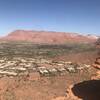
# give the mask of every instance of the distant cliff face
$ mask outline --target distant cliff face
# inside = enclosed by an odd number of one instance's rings
[[[94,36],[86,36],[80,35],[76,33],[72,33],[58,32],[54,32],[40,31],[29,31],[21,30],[17,30],[13,32],[8,34],[8,35],[2,38],[1,39],[1,40],[12,41],[27,41],[37,43],[42,43],[57,44],[61,44],[69,42],[87,42],[85,43],[90,42],[95,42],[97,38]]]

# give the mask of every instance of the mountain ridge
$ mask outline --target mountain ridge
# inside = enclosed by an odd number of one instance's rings
[[[0,40],[7,41],[27,41],[35,43],[40,43],[55,44],[62,44],[68,42],[82,42],[87,43],[94,42],[96,41],[98,37],[97,37],[93,35],[82,35],[78,33],[66,32],[62,32],[46,31],[33,31],[29,30],[31,31],[27,30],[16,30],[10,33],[6,36],[2,37]]]

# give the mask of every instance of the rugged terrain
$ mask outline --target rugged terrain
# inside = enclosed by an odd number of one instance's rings
[[[98,55],[98,50],[94,44],[96,40],[96,38],[92,37],[93,38],[77,35],[73,34],[67,35],[64,34],[66,33],[57,33],[51,34],[49,31],[47,36],[47,33],[43,32],[37,32],[35,33],[30,31],[27,35],[25,31],[14,31],[16,32],[12,33],[5,37],[1,39],[0,44],[0,100],[74,100],[70,97],[74,95],[73,93],[70,94],[72,87],[69,87],[82,82],[90,80],[91,80],[91,77],[96,73],[97,69],[95,69],[92,65]],[[80,98],[74,97],[76,98],[73,99],[78,100]]]
[[[81,82],[77,84],[73,85],[71,85],[68,91],[69,91],[69,97],[73,98],[71,99],[80,100],[99,100],[100,98],[100,38],[99,38],[96,43],[96,47],[98,48],[98,51],[96,60],[95,60],[93,65],[91,66],[94,67],[96,70],[95,74],[91,77],[91,80]]]

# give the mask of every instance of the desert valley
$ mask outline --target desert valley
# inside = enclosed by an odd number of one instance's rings
[[[99,78],[100,80],[100,72],[98,71],[100,68],[100,62],[99,45],[100,45],[99,36],[91,35],[84,35],[76,33],[55,32],[39,31],[33,31],[17,30],[13,32],[12,32],[5,36],[0,38],[0,100],[100,100],[98,99],[93,99],[99,96],[100,98],[100,86],[98,92],[95,96],[95,91],[94,93],[93,91],[94,95],[89,94],[89,90],[86,90],[87,94],[89,95],[84,98],[84,94],[78,94],[76,87],[82,83],[80,82],[88,82],[85,84],[89,84],[88,81],[93,80],[93,81],[97,81],[97,86],[99,82],[100,84]],[[76,85],[75,89],[74,85]],[[91,83],[90,86],[91,88]]]

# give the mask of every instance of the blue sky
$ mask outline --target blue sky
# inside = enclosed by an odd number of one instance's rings
[[[0,0],[0,34],[1,36],[7,34],[12,31],[20,29],[31,30],[42,30],[53,31],[72,32],[76,32],[84,34],[93,34],[100,35],[100,0]]]

